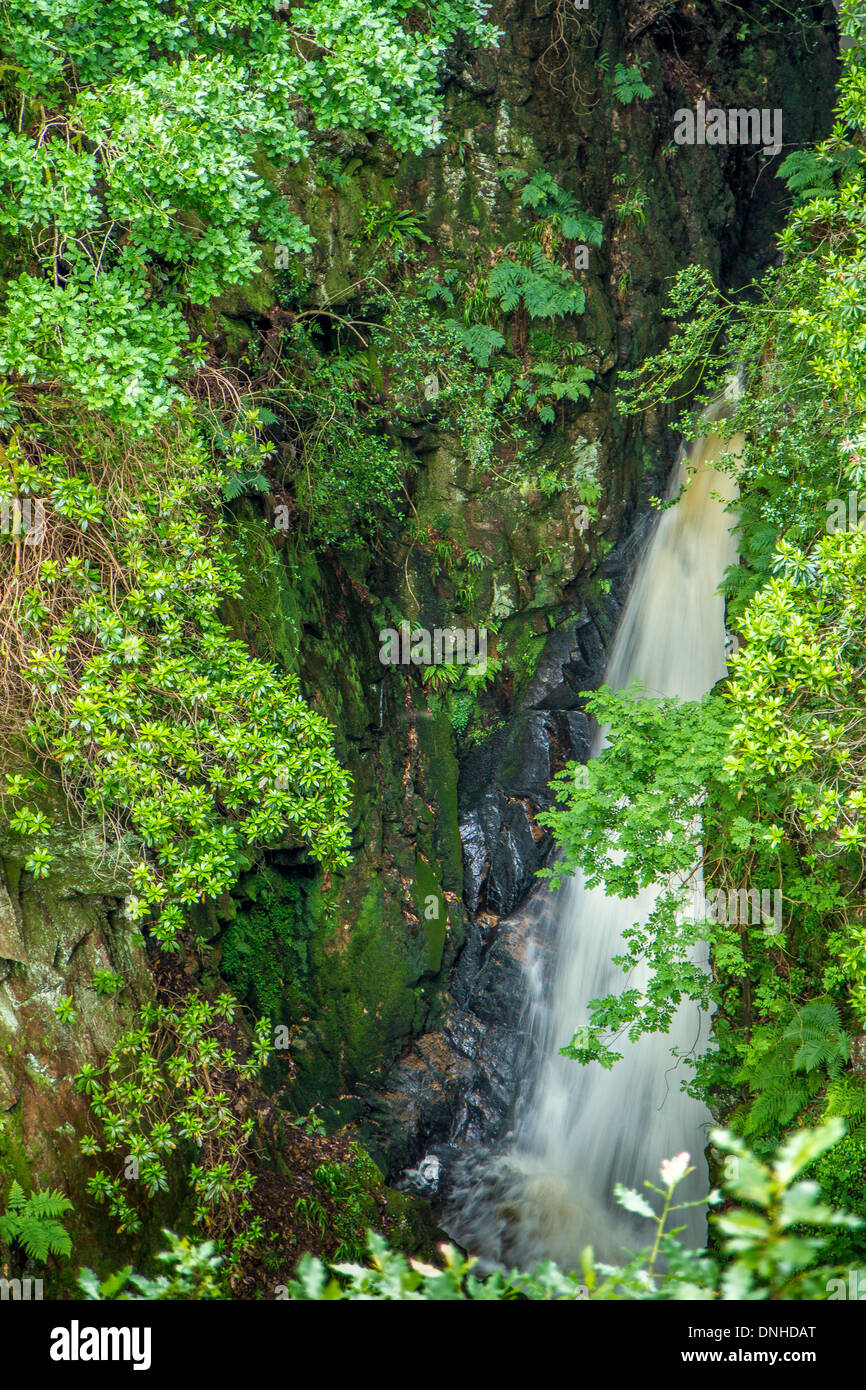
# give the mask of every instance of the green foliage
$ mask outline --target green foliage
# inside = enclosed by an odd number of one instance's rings
[[[746,1061],[735,1079],[746,1081],[755,1098],[742,1127],[746,1135],[772,1133],[790,1123],[818,1093],[828,1078],[836,1078],[849,1057],[849,1038],[841,1024],[838,1010],[832,999],[825,997],[811,1001],[798,1009],[784,1026],[767,1030],[770,1036],[755,1038]]]
[[[486,291],[490,298],[497,301],[503,313],[510,313],[522,303],[531,318],[552,319],[569,314],[583,314],[586,302],[584,290],[568,271],[553,263],[543,247],[530,243],[521,252],[524,259],[519,260],[506,256],[497,262],[487,278]]]
[[[359,1260],[363,1258],[366,1242],[366,1232],[371,1221],[376,1221],[378,1214],[374,1199],[384,1183],[382,1174],[368,1153],[357,1142],[350,1144],[350,1159],[344,1162],[330,1161],[319,1165],[314,1172],[314,1183],[336,1203],[336,1215],[333,1222],[333,1230],[339,1240],[335,1260]]]
[[[290,1298],[303,1301],[371,1300],[380,1301],[502,1301],[523,1297],[537,1302],[580,1298],[582,1286],[580,1275],[563,1273],[551,1262],[540,1267],[534,1275],[496,1273],[483,1280],[472,1273],[476,1261],[466,1259],[454,1246],[442,1245],[443,1268],[436,1268],[392,1251],[380,1235],[370,1231],[367,1239],[368,1263],[348,1262],[335,1263],[330,1269],[320,1260],[310,1255],[304,1256],[299,1265],[295,1281],[289,1286]]]
[[[429,244],[431,239],[423,229],[421,216],[410,209],[399,209],[390,203],[383,206],[366,204],[361,213],[361,235],[354,243],[360,246],[364,240],[374,243],[376,249],[386,247],[393,265],[415,254],[418,244]]]
[[[638,922],[624,932],[624,949],[617,961],[628,975],[641,960],[651,966],[644,991],[632,985],[620,995],[591,1002],[591,1019],[564,1052],[582,1062],[596,1060],[610,1068],[621,1056],[608,1045],[624,1028],[634,1040],[642,1031],[665,1032],[683,996],[709,1004],[710,979],[691,958],[691,947],[704,935],[706,924],[682,918],[678,885],[690,876],[701,857],[701,827],[695,815],[704,789],[716,774],[719,741],[730,725],[730,717],[718,696],[697,704],[639,697],[639,688],[617,694],[605,689],[587,696],[587,711],[610,730],[608,749],[583,768],[571,763],[552,782],[559,804],[538,820],[551,828],[563,855],[555,868],[540,871],[557,886],[565,873],[581,868],[590,887],[603,883],[607,892],[626,899],[655,884],[666,884],[646,922]],[[741,956],[730,964],[733,973],[743,965]],[[727,808],[735,799],[726,791]]]
[[[84,1136],[82,1153],[112,1155],[123,1171],[119,1177],[101,1167],[87,1180],[87,1188],[98,1204],[106,1204],[119,1232],[141,1230],[142,1220],[135,1193],[141,1194],[139,1205],[170,1189],[172,1173],[180,1172],[194,1200],[194,1220],[222,1234],[236,1231],[249,1209],[249,1193],[254,1181],[248,1167],[248,1148],[256,1120],[238,1118],[232,1095],[238,1084],[253,1079],[268,1059],[270,1022],[266,1017],[257,1023],[249,1057],[239,1055],[231,1028],[237,1013],[237,1002],[226,993],[212,1003],[194,994],[175,1005],[146,1005],[139,1025],[122,1036],[112,1049],[103,1068],[87,1063],[76,1078],[76,1088],[87,1096],[102,1137]]]
[[[645,83],[640,64],[628,67],[621,63],[617,63],[615,67],[613,81],[614,94],[617,100],[625,104],[629,104],[638,97],[643,100],[651,98],[653,94],[652,89]]]
[[[634,189],[616,204],[615,215],[620,222],[634,221],[639,226],[643,226],[646,221],[646,214],[645,210],[648,199],[648,195],[644,189]]]
[[[78,1283],[84,1298],[90,1301],[192,1301],[223,1299],[227,1297],[221,1282],[220,1271],[223,1262],[212,1241],[196,1244],[167,1230],[163,1231],[169,1247],[159,1252],[155,1259],[166,1268],[167,1272],[152,1278],[133,1273],[130,1265],[113,1273],[101,1281],[91,1269],[85,1268],[80,1271]]]
[[[135,920],[147,921],[162,945],[175,947],[186,907],[229,889],[257,846],[293,837],[324,862],[344,862],[349,780],[334,758],[329,725],[303,702],[296,677],[278,673],[231,636],[218,615],[223,604],[243,591],[242,551],[218,505],[221,488],[262,453],[251,413],[223,432],[220,449],[209,457],[191,412],[179,415],[144,442],[78,411],[53,410],[20,426],[0,458],[7,488],[46,498],[46,544],[21,556],[4,598],[7,640],[24,683],[5,683],[5,721],[21,731],[49,777],[59,768],[69,800],[83,814],[101,818],[128,852],[139,850],[126,911]],[[51,849],[51,818],[32,804],[40,786],[24,777],[13,784],[11,824],[34,853]],[[0,551],[0,564],[15,566],[15,551]]]
[[[619,390],[619,399],[622,410],[638,413],[663,399],[670,402],[689,397],[699,387],[704,387],[703,398],[710,399],[716,394],[723,377],[712,351],[723,328],[729,326],[734,306],[715,287],[709,274],[703,267],[692,265],[675,275],[669,293],[668,315],[677,320],[675,331],[668,346],[644,361],[634,372],[623,372]]]
[[[385,432],[394,425],[371,373],[370,345],[363,339],[363,350],[358,349],[355,329],[330,352],[324,351],[311,328],[297,321],[283,337],[281,372],[268,397],[279,410],[280,431],[289,440],[291,459],[285,478],[293,487],[296,506],[301,510],[300,527],[316,544],[350,544],[369,535],[391,515],[399,514],[409,459]],[[390,339],[388,322],[381,336]]]
[[[827,1097],[847,1094],[848,1035],[866,1021],[866,934],[862,919],[866,790],[860,733],[863,702],[866,537],[855,522],[838,521],[839,501],[866,481],[862,274],[866,245],[863,151],[866,18],[852,9],[845,20],[856,42],[845,54],[835,132],[813,151],[789,156],[782,170],[797,200],[780,240],[780,262],[738,303],[718,291],[706,271],[690,266],[674,282],[670,303],[678,325],[667,347],[643,363],[620,396],[626,409],[636,411],[680,397],[712,401],[735,372],[746,388],[714,431],[746,438],[736,469],[741,563],[727,576],[728,622],[743,639],[725,686],[702,707],[643,709],[628,729],[623,705],[599,704],[600,718],[611,717],[616,748],[593,765],[588,791],[575,790],[550,822],[568,855],[613,891],[631,891],[629,883],[669,882],[701,865],[708,886],[780,885],[786,922],[781,937],[706,922],[701,932],[713,948],[716,1050],[698,1063],[698,1088],[743,1095],[734,1119],[764,1148],[780,1128]],[[674,888],[664,893],[650,922],[635,925],[622,958],[624,969],[643,958],[659,970],[660,990],[703,997],[686,961],[689,937],[677,920]],[[618,1025],[633,1033],[667,1024],[664,1002],[651,983],[595,1004],[589,1028],[574,1041],[572,1055],[611,1062],[604,1045]],[[626,850],[622,866],[588,848],[615,834]],[[688,438],[706,430],[694,414],[684,424]],[[613,772],[623,768],[623,784],[615,790]],[[672,748],[664,724],[681,744]]]
[[[320,1112],[322,1102],[316,1102],[307,1114],[296,1116],[291,1122],[303,1130],[308,1137],[325,1135],[326,1131],[325,1122]]]
[[[360,243],[373,242],[373,264],[359,281],[367,296],[351,322],[323,307],[332,329],[330,351],[323,351],[304,322],[313,312],[303,311],[283,337],[279,384],[268,397],[280,404],[283,428],[292,439],[291,482],[302,514],[300,525],[321,540],[338,543],[369,532],[399,510],[406,460],[390,441],[401,424],[416,429],[419,418],[456,431],[474,466],[492,461],[497,444],[507,443],[520,451],[529,411],[541,423],[551,423],[556,402],[583,402],[596,373],[586,362],[587,348],[540,329],[585,310],[585,290],[560,256],[566,239],[580,235],[595,246],[601,242],[601,223],[582,211],[573,195],[559,188],[545,170],[529,179],[522,173],[516,179],[526,183],[520,205],[534,218],[523,237],[495,253],[494,264],[480,266],[467,278],[464,266],[419,266],[412,244],[420,239],[415,218],[391,204],[368,206],[362,214]],[[518,324],[527,318],[533,326],[527,350],[508,350],[508,317]],[[385,269],[403,277],[397,295],[382,285]],[[383,265],[375,258],[382,247],[391,248]]]
[[[408,461],[387,439],[367,432],[351,423],[341,426],[334,421],[327,436],[322,434],[309,456],[309,473],[299,479],[297,490],[299,502],[312,515],[317,534],[325,542],[350,541],[370,530],[384,512],[395,511]]]
[[[852,1144],[866,1145],[866,1089],[862,1077],[846,1075],[834,1081],[827,1087],[825,1115],[829,1117],[838,1116],[845,1119],[849,1133],[849,1139]]]
[[[866,1154],[863,1137],[850,1132],[806,1171],[818,1183],[830,1204],[861,1218],[860,1228],[840,1228],[834,1233],[826,1255],[840,1266],[863,1266],[866,1259],[866,1193],[863,1180],[864,1162]],[[852,1120],[864,1113],[862,1082],[860,1086],[861,1100]],[[840,1082],[830,1087],[831,1094]],[[840,1104],[850,1103],[843,1099]]]
[[[755,1100],[746,1122],[748,1133],[771,1132],[791,1119],[838,1073],[848,1056],[848,1039],[834,998],[813,996],[840,983],[840,970],[831,964],[816,981],[798,958],[797,940],[844,910],[836,863],[800,862],[796,847],[788,844],[779,827],[792,790],[774,774],[775,762],[763,769],[755,757],[734,772],[719,763],[733,736],[742,700],[735,680],[725,691],[695,703],[635,699],[635,692],[599,691],[588,697],[587,709],[610,728],[608,748],[576,779],[574,764],[554,779],[560,804],[540,819],[551,827],[564,855],[560,864],[544,873],[555,881],[578,866],[589,883],[627,900],[651,885],[663,885],[648,916],[624,931],[624,951],[615,959],[629,977],[640,962],[650,967],[643,990],[633,985],[590,1004],[590,1019],[563,1051],[578,1060],[612,1066],[620,1057],[610,1044],[624,1029],[633,1040],[645,1032],[666,1032],[681,997],[716,1006],[715,1048],[699,1061],[697,1080],[704,1093],[748,1084]],[[784,882],[789,921],[782,936],[768,935],[761,924],[702,921],[683,912],[682,888],[701,865],[706,883],[728,887]],[[710,978],[691,959],[696,940],[709,940],[716,966]],[[853,922],[828,939],[847,961],[847,941],[857,928]],[[749,1007],[743,1014],[743,983],[748,981]]]
[[[105,969],[99,969],[93,976],[92,986],[98,995],[110,997],[116,995],[124,986],[123,977],[112,971]]]
[[[476,0],[444,0],[422,9],[423,24],[406,26],[404,0],[313,0],[288,24],[277,10],[246,0],[218,9],[202,24],[198,6],[185,0],[170,10],[156,0],[96,7],[70,0],[48,10],[12,1],[3,8],[2,29],[6,62],[0,176],[7,194],[1,226],[28,246],[28,268],[10,283],[0,319],[0,370],[70,391],[119,422],[143,430],[170,408],[178,373],[203,360],[199,344],[191,343],[182,310],[186,303],[202,304],[232,284],[248,282],[260,263],[254,233],[299,255],[310,249],[311,235],[276,187],[259,174],[261,156],[278,166],[295,164],[311,150],[308,112],[319,129],[380,130],[398,150],[419,150],[440,139],[438,77],[441,55],[460,29],[479,44],[496,38]]]
[[[846,167],[850,167],[857,161],[853,151],[849,149],[833,150],[824,148],[794,151],[787,155],[777,170],[777,177],[784,179],[789,189],[795,196],[798,202],[808,202],[816,198],[832,197],[835,192],[836,175]]]
[[[222,496],[228,501],[233,501],[244,495],[257,492],[266,493],[270,491],[270,485],[266,475],[260,471],[254,470],[248,470],[231,475],[221,487]]]
[[[546,423],[554,423],[555,415],[551,401],[556,402],[563,400],[577,401],[590,398],[590,384],[595,378],[594,371],[582,363],[569,360],[569,352],[564,352],[560,363],[540,362],[530,367],[529,372],[533,380],[533,389],[528,391],[526,397],[527,405],[534,407],[543,402],[539,407],[539,418]]]
[[[310,965],[309,944],[312,927],[306,908],[303,890],[282,876],[265,873],[259,881],[255,903],[240,910],[221,938],[221,973],[240,998],[248,1001],[255,1013],[280,1018],[301,1011],[306,993]]]
[[[479,323],[468,325],[454,323],[455,335],[470,357],[481,368],[486,369],[490,364],[491,357],[505,346],[505,338],[499,331],[485,324]]]
[[[542,169],[535,172],[529,179],[521,193],[521,204],[532,208],[538,216],[551,222],[562,234],[564,238],[599,247],[602,243],[603,227],[601,221],[582,210],[574,194],[560,188],[548,171]]]
[[[767,1163],[759,1160],[740,1139],[720,1129],[711,1133],[712,1144],[725,1159],[722,1192],[712,1191],[704,1202],[716,1211],[711,1217],[719,1238],[717,1252],[686,1250],[678,1238],[682,1228],[668,1228],[671,1216],[703,1202],[677,1203],[676,1186],[692,1171],[687,1152],[661,1162],[661,1185],[648,1181],[643,1186],[660,1200],[658,1211],[644,1195],[618,1185],[617,1200],[628,1211],[648,1219],[655,1228],[652,1243],[620,1266],[597,1264],[590,1247],[583,1252],[581,1272],[564,1271],[548,1260],[531,1272],[497,1270],[483,1279],[476,1271],[476,1262],[449,1245],[440,1245],[440,1268],[392,1251],[383,1237],[370,1230],[366,1241],[367,1259],[338,1260],[329,1266],[310,1254],[304,1255],[288,1291],[292,1301],[576,1301],[795,1301],[826,1298],[830,1280],[841,1271],[826,1260],[843,1238],[857,1235],[864,1223],[856,1216],[829,1206],[807,1172],[828,1162],[844,1147],[842,1120],[833,1120],[791,1135]],[[165,1232],[170,1248],[158,1257],[172,1272],[152,1282],[123,1269],[100,1283],[91,1270],[82,1270],[79,1285],[90,1299],[181,1298],[219,1298],[219,1258],[210,1242],[196,1247]],[[345,1165],[324,1164],[315,1180],[339,1200],[345,1191]]]
[[[73,1210],[73,1203],[59,1191],[51,1189],[26,1194],[16,1179],[12,1181],[4,1212],[0,1219],[0,1237],[9,1244],[17,1243],[28,1258],[45,1264],[50,1255],[67,1258],[71,1252],[71,1240],[63,1224],[64,1217]]]
[[[832,1270],[816,1263],[827,1251],[836,1229],[857,1229],[862,1224],[856,1216],[835,1210],[823,1202],[818,1184],[803,1177],[804,1172],[832,1148],[845,1133],[841,1120],[830,1120],[816,1128],[797,1130],[781,1144],[770,1164],[760,1163],[740,1139],[718,1130],[711,1136],[717,1147],[733,1157],[724,1191],[742,1206],[721,1212],[713,1221],[722,1238],[723,1253],[730,1260],[721,1276],[721,1293],[724,1298],[743,1299],[805,1300],[825,1297]]]
[[[61,1023],[70,1026],[76,1022],[78,1016],[71,996],[61,1000],[55,1008],[55,1012]]]
[[[486,1300],[699,1301],[795,1301],[827,1297],[828,1281],[839,1271],[832,1265],[818,1263],[841,1232],[856,1231],[862,1224],[856,1216],[832,1208],[822,1201],[819,1186],[802,1175],[838,1143],[844,1129],[840,1121],[832,1121],[815,1129],[796,1132],[779,1148],[770,1163],[762,1163],[733,1135],[718,1129],[710,1136],[717,1149],[728,1156],[722,1190],[731,1203],[711,1218],[720,1238],[721,1255],[685,1250],[668,1219],[699,1202],[677,1203],[674,1199],[678,1183],[692,1170],[686,1153],[661,1163],[661,1185],[647,1181],[644,1186],[660,1200],[658,1212],[643,1194],[618,1186],[616,1199],[628,1211],[648,1219],[655,1227],[653,1242],[621,1266],[597,1265],[590,1248],[584,1252],[581,1273],[565,1273],[549,1262],[530,1273],[497,1272],[482,1281],[473,1272],[474,1261],[464,1259],[452,1246],[442,1246],[443,1267],[438,1269],[393,1253],[382,1238],[371,1233],[368,1239],[368,1264],[336,1263],[329,1269],[319,1260],[305,1255],[290,1290],[291,1298],[303,1300]],[[707,1200],[711,1208],[721,1204],[721,1194],[713,1191]]]

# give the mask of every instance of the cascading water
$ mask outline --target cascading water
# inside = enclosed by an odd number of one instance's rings
[[[558,1054],[578,1026],[588,1020],[587,1001],[622,989],[624,976],[611,959],[620,951],[623,929],[649,916],[654,891],[626,900],[606,896],[601,888],[589,890],[576,875],[553,897],[541,894],[559,915],[552,984],[543,989],[540,969],[528,970],[527,1025],[535,1038],[538,1063],[505,1149],[494,1155],[469,1155],[458,1176],[445,1227],[473,1253],[489,1261],[526,1268],[544,1257],[575,1268],[583,1248],[590,1243],[598,1257],[613,1261],[645,1236],[612,1200],[615,1181],[640,1189],[645,1177],[656,1178],[660,1160],[687,1149],[699,1164],[682,1196],[698,1198],[707,1190],[700,1160],[709,1116],[701,1104],[679,1090],[684,1071],[670,1052],[699,1054],[706,1042],[709,1019],[693,1004],[680,1006],[670,1033],[617,1042],[623,1057],[610,1072],[594,1064],[584,1068]],[[726,504],[736,494],[733,476],[714,467],[721,452],[735,456],[743,448],[741,435],[726,441],[711,434],[693,444],[688,469],[677,467],[669,494],[680,499],[662,515],[638,571],[615,638],[605,682],[618,690],[639,679],[649,694],[699,699],[725,674],[724,603],[717,590],[726,569],[737,557]],[[688,1227],[693,1244],[702,1243],[704,1214],[695,1207]],[[726,410],[722,401],[707,414],[716,419]],[[592,755],[605,745],[600,732]]]

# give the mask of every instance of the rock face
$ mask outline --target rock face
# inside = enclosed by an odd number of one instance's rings
[[[541,969],[550,952],[550,921],[529,907],[498,923],[478,918],[454,976],[454,997],[441,1030],[421,1036],[392,1070],[387,1086],[369,1099],[364,1125],[365,1137],[372,1151],[396,1179],[431,1154],[438,1159],[435,1181],[425,1173],[410,1175],[408,1185],[423,1195],[441,1194],[454,1156],[461,1147],[491,1144],[500,1137],[515,1100],[515,1081],[529,1070],[532,1044],[522,1027],[526,989],[525,971],[531,954]]]
[[[459,784],[459,824],[464,856],[464,902],[470,915],[483,911],[505,917],[521,903],[536,882],[536,871],[546,862],[550,848],[550,837],[537,823],[534,816],[554,803],[549,787],[552,777],[569,761],[585,762],[590,752],[591,722],[583,711],[581,693],[597,688],[603,681],[607,651],[627,589],[628,578],[637,549],[632,538],[615,565],[616,585],[602,608],[591,614],[586,607],[549,634],[516,714],[466,755],[461,764]]]
[[[366,208],[397,206],[419,217],[425,231],[424,270],[472,289],[527,231],[525,208],[509,183],[546,171],[602,224],[602,242],[579,275],[587,306],[578,319],[530,324],[518,314],[505,325],[514,353],[528,362],[529,333],[543,329],[551,360],[570,360],[577,334],[595,374],[588,397],[561,401],[545,428],[527,415],[526,447],[516,467],[512,446],[481,449],[482,423],[463,433],[435,417],[429,397],[401,399],[392,428],[407,454],[412,533],[382,534],[376,547],[318,551],[293,536],[279,542],[277,571],[259,562],[275,536],[249,508],[250,586],[235,615],[238,630],[292,671],[336,730],[338,750],[354,778],[353,866],[328,882],[285,854],[270,855],[267,881],[247,874],[211,938],[226,959],[292,906],[292,938],[301,938],[303,959],[281,965],[281,1019],[295,1029],[293,1107],[367,1088],[394,1062],[406,1076],[409,1131],[446,1136],[473,1081],[464,1063],[496,1045],[495,1084],[478,1079],[478,1113],[501,1111],[521,990],[507,948],[520,935],[516,916],[551,848],[536,819],[550,803],[548,780],[568,759],[585,757],[590,736],[579,693],[598,684],[650,507],[672,461],[673,443],[661,417],[625,418],[614,409],[617,376],[667,339],[666,280],[685,264],[703,264],[721,284],[746,281],[767,256],[785,189],[742,148],[679,151],[671,142],[674,110],[710,90],[715,103],[737,105],[760,88],[762,103],[785,106],[785,145],[814,137],[826,122],[834,74],[832,37],[815,24],[805,47],[799,25],[784,18],[748,52],[737,36],[741,22],[726,4],[700,0],[672,17],[630,0],[595,0],[586,15],[559,0],[495,0],[491,16],[503,32],[499,52],[449,53],[445,86],[445,141],[429,153],[402,158],[363,135],[338,141],[344,176],[338,190],[301,169],[286,177],[286,191],[317,237],[307,312],[366,318],[358,288],[370,270],[362,232]],[[414,668],[381,666],[376,638],[385,613],[429,630],[489,620],[495,672],[482,690],[459,707]],[[267,282],[214,308],[213,329],[228,354],[280,331],[275,287]],[[619,101],[610,76],[618,65],[641,64],[652,98]],[[514,981],[495,992],[502,1009],[493,1016],[473,995],[473,969]],[[398,1116],[381,1148],[406,1149]],[[441,363],[429,360],[422,371],[440,390]],[[589,499],[594,513],[588,527],[579,518]],[[372,343],[371,370],[386,376]]]
[[[65,852],[58,852],[59,865],[49,880],[42,882],[23,870],[23,854],[7,841],[0,844],[0,1173],[4,1195],[13,1176],[24,1186],[51,1186],[79,1196],[83,1169],[76,1137],[92,1129],[87,1100],[75,1089],[74,1076],[87,1063],[98,1067],[123,1031],[133,1026],[138,1010],[154,996],[152,978],[140,931],[125,920],[119,911],[125,883],[105,866],[97,868],[97,846],[82,846],[71,835]],[[100,1255],[101,1231],[83,1196],[72,1219],[77,1258],[83,1263]],[[112,970],[123,986],[109,1001],[95,989],[94,978],[98,970]],[[62,1000],[70,1000],[76,1017],[63,1023],[55,1011]]]
[[[537,870],[551,861],[551,838],[536,824],[535,815],[552,804],[549,780],[568,760],[587,760],[592,731],[580,695],[602,684],[608,650],[649,525],[643,521],[607,567],[615,579],[602,609],[591,616],[587,608],[549,634],[517,713],[464,760],[461,769],[459,822],[464,854],[464,902],[470,917],[469,931],[451,980],[451,999],[441,1028],[418,1038],[391,1071],[385,1088],[369,1097],[364,1124],[365,1138],[393,1178],[422,1195],[445,1198],[454,1161],[463,1149],[492,1145],[502,1138],[520,1101],[520,1081],[532,1073],[533,1041],[524,1028],[528,981],[532,973],[539,988],[552,965],[555,936],[555,897],[538,886]]]

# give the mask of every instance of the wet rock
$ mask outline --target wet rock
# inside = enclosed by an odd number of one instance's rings
[[[553,924],[549,893],[537,893],[517,914],[501,921],[485,913],[477,920],[454,975],[454,1002],[439,1032],[423,1035],[389,1074],[387,1087],[368,1101],[364,1130],[368,1144],[388,1174],[420,1192],[419,1161],[430,1154],[439,1157],[439,1199],[446,1190],[453,1161],[466,1144],[493,1144],[507,1132],[514,1109],[516,1080],[530,1071],[533,1041],[523,1028],[527,983],[534,968],[542,973],[550,967]]]
[[[485,909],[503,917],[513,911],[532,889],[538,869],[546,863],[550,848],[550,836],[537,824],[537,812],[549,809],[553,800],[549,787],[552,776],[569,760],[586,758],[589,750],[589,725],[583,712],[575,711],[524,712],[471,751],[462,768],[458,791],[461,809],[459,822],[464,851],[464,900],[470,914]]]
[[[456,1054],[451,1041],[443,1032],[430,1032],[419,1038],[392,1070],[387,1087],[369,1099],[364,1127],[366,1141],[373,1155],[389,1173],[399,1173],[417,1162],[426,1150],[428,1136],[447,1134],[460,1091],[468,1081],[471,1070],[470,1059]]]
[[[579,706],[582,691],[595,688],[603,678],[606,655],[604,643],[598,629],[587,615],[582,615],[552,631],[548,639],[524,699],[527,708],[570,710]]]
[[[441,1159],[435,1154],[427,1154],[420,1162],[416,1168],[407,1169],[401,1184],[402,1190],[410,1191],[420,1196],[430,1197],[436,1195],[439,1189],[441,1166]]]

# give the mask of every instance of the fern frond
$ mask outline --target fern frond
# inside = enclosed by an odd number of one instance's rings
[[[796,1049],[793,1062],[795,1069],[810,1072],[824,1066],[833,1075],[849,1057],[849,1040],[841,1024],[838,1010],[833,1000],[826,996],[812,1001],[801,1008],[788,1026],[783,1036],[785,1041],[794,1045]]]
[[[793,1074],[780,1062],[773,1071],[766,1071],[762,1078],[764,1084],[750,1110],[743,1134],[748,1135],[769,1131],[783,1126],[793,1120],[820,1088],[821,1078],[817,1076],[805,1076]]]
[[[61,1223],[61,1218],[73,1209],[73,1203],[58,1190],[48,1189],[26,1195],[18,1183],[13,1180],[7,1202],[5,1214],[0,1217],[0,1237],[8,1243],[18,1242],[30,1259],[44,1262],[49,1255],[68,1256],[71,1252],[71,1239]]]
[[[448,320],[449,324],[463,347],[475,363],[483,368],[488,368],[492,355],[504,346],[505,340],[501,333],[486,324],[474,324],[467,327],[454,320]]]
[[[851,1076],[844,1076],[832,1082],[828,1088],[827,1092],[825,1113],[827,1117],[840,1116],[849,1121],[849,1133],[854,1133],[856,1129],[866,1125],[866,1083]]]

